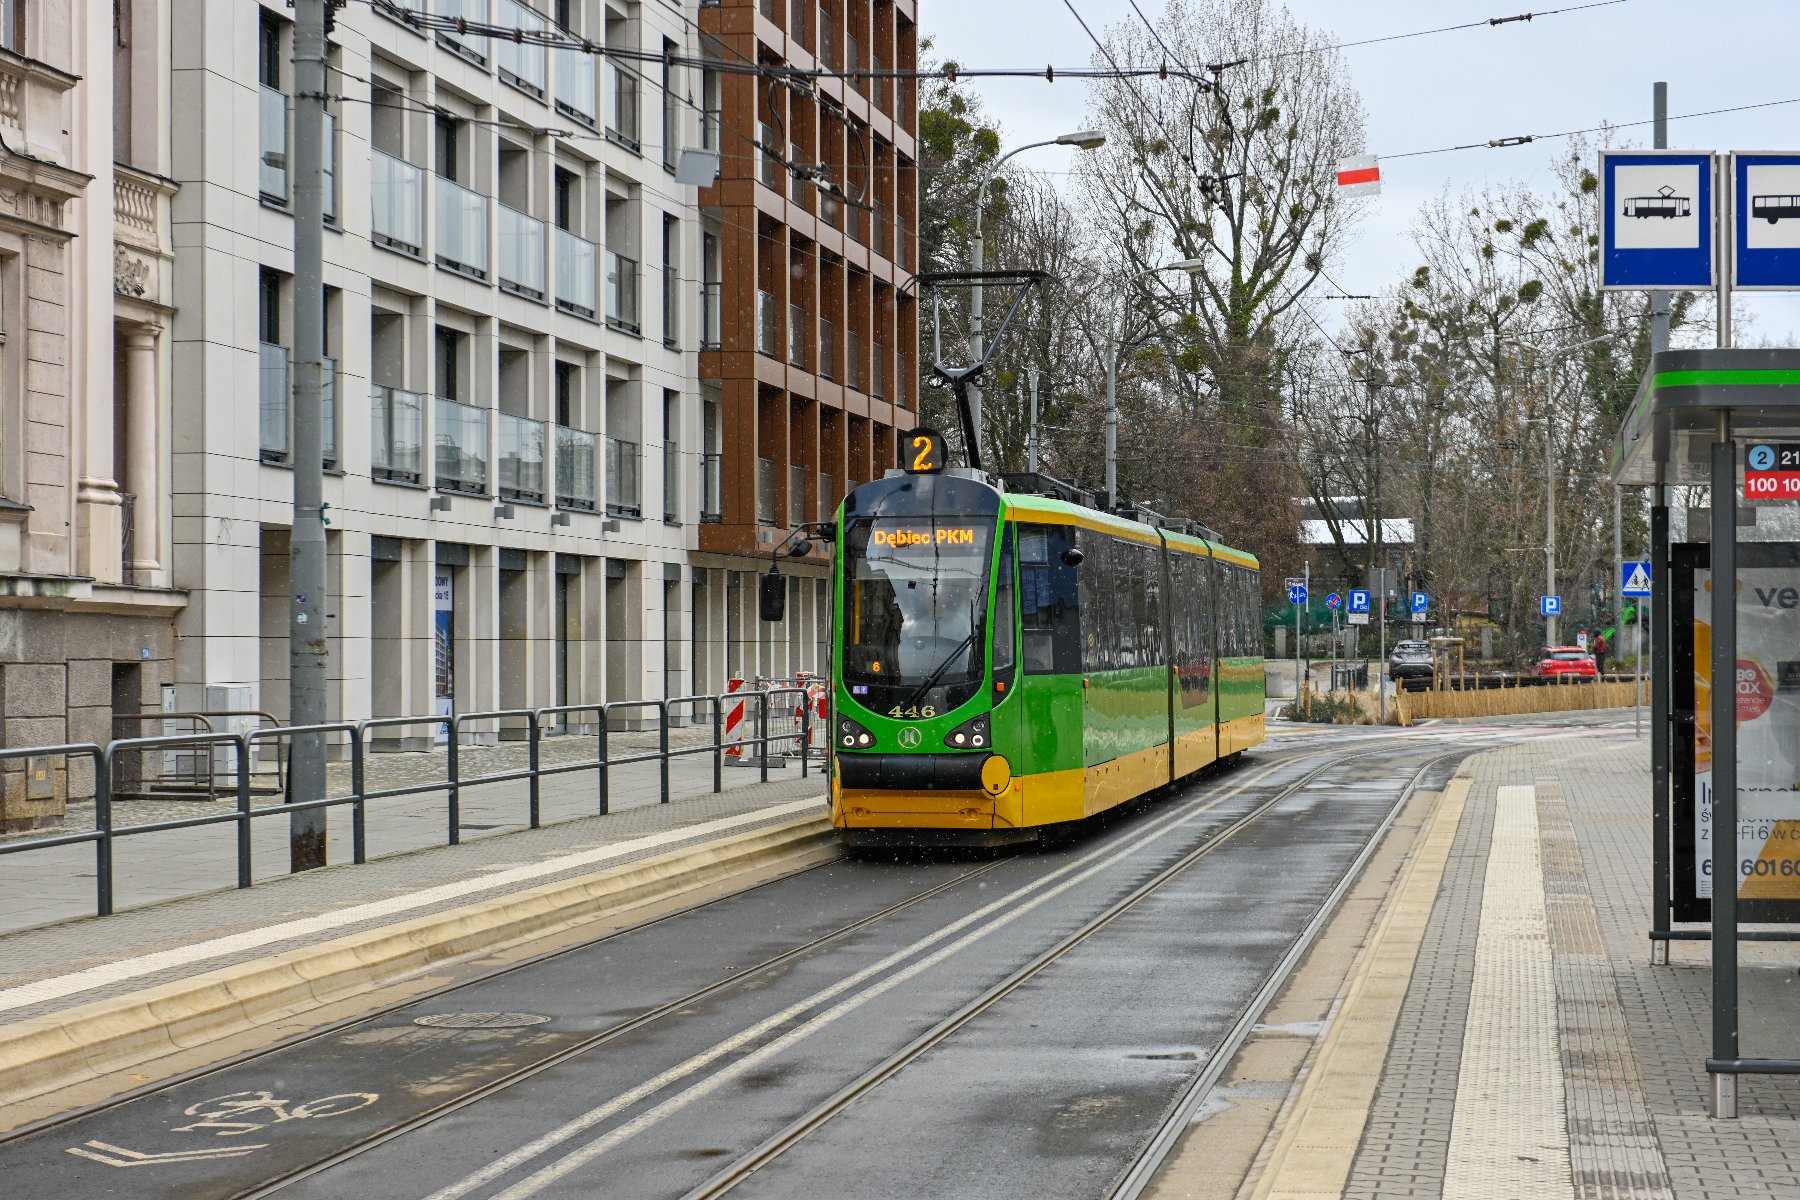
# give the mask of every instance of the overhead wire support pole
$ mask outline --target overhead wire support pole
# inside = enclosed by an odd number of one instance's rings
[[[296,0],[293,39],[295,125],[293,326],[295,359],[292,393],[293,429],[293,508],[290,538],[289,725],[296,727],[317,726],[326,722],[326,680],[328,655],[323,483],[322,391],[324,346],[323,232],[324,214],[324,121],[326,113],[326,0]],[[301,803],[322,799],[326,792],[325,736],[314,733],[295,735],[290,756],[288,802]],[[327,813],[324,808],[309,808],[290,814],[290,870],[302,871],[327,865]]]

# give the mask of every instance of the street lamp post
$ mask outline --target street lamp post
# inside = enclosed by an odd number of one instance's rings
[[[1000,156],[978,186],[976,195],[975,228],[973,238],[973,270],[980,273],[984,268],[985,256],[983,225],[986,192],[993,179],[1007,160],[1024,151],[1055,145],[1072,146],[1082,150],[1093,150],[1105,145],[1106,134],[1093,130],[1083,130],[1020,146]],[[970,309],[970,332],[968,342],[971,361],[980,362],[983,350],[983,287],[979,278],[972,286]],[[978,439],[983,429],[981,388],[977,382],[971,382],[968,389],[973,428]]]
[[[1203,258],[1190,258],[1144,270],[1133,276],[1121,301],[1118,319],[1109,343],[1106,361],[1105,471],[1104,484],[1108,508],[1117,506],[1117,439],[1118,411],[1116,387],[1118,353],[1126,332],[1125,327],[1131,293],[1142,280],[1164,271],[1179,270],[1191,275],[1198,273],[1206,265]]]
[[[1555,507],[1556,503],[1555,464],[1551,407],[1554,401],[1555,374],[1553,369],[1546,391],[1544,417],[1546,483],[1545,596],[1556,596],[1556,566]],[[1578,349],[1610,340],[1609,335],[1602,335],[1590,339],[1547,350],[1533,343],[1508,338],[1511,343],[1553,360]],[[1545,614],[1545,639],[1547,647],[1557,645],[1557,615]]]

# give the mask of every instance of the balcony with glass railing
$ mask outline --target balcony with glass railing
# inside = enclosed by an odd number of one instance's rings
[[[604,68],[607,74],[608,111],[606,115],[606,132],[608,139],[636,152],[640,147],[639,78],[634,72],[608,61]]]
[[[790,465],[788,471],[788,527],[798,527],[806,521],[805,493],[805,470],[802,466]]]
[[[491,39],[477,35],[460,36],[452,29],[442,29],[437,32],[438,42],[459,56],[479,65],[486,65],[486,47]],[[432,0],[431,11],[442,16],[463,18],[468,22],[484,24],[489,20],[488,0]]]
[[[597,71],[598,56],[576,49],[558,49],[554,55],[553,67],[554,71],[553,92],[555,106],[558,111],[590,127],[595,125],[598,112]]]
[[[808,313],[799,306],[790,304],[788,312],[788,353],[790,365],[802,368],[807,367],[807,346],[809,330]]]
[[[909,356],[902,350],[896,354],[895,403],[904,406],[907,402],[909,394]]]
[[[828,13],[821,11],[819,23],[819,50],[818,57],[822,65],[832,68],[837,66],[835,30]]]
[[[787,34],[792,39],[804,41],[806,37],[808,11],[811,6],[811,0],[790,0],[789,19]]]
[[[371,388],[371,477],[379,481],[414,483],[422,482],[423,401],[419,394],[384,385],[376,385]]]
[[[822,521],[831,519],[835,513],[837,498],[834,491],[835,483],[832,473],[820,472],[818,489],[818,508],[817,519]]]
[[[873,360],[871,366],[871,379],[870,394],[876,398],[886,398],[886,376],[887,358],[885,345],[876,341],[873,345]]]
[[[488,198],[451,180],[439,176],[435,178],[437,226],[435,240],[437,265],[466,275],[485,280],[487,274]]]
[[[438,397],[435,404],[435,459],[434,484],[440,490],[485,495],[487,488],[488,436],[488,410]]]
[[[759,10],[762,16],[772,22],[775,18],[775,4],[774,0],[759,0]]]
[[[640,333],[638,262],[611,251],[607,251],[607,302],[606,321],[609,326],[634,334]]]
[[[556,228],[553,235],[556,306],[561,309],[592,320],[597,314],[597,277],[596,272],[597,246],[565,229]]]
[[[718,281],[710,281],[702,283],[701,308],[701,350],[718,350],[722,344],[722,284]]]
[[[722,484],[722,453],[709,453],[701,456],[701,506],[700,519],[702,523],[721,523],[723,519]]]
[[[583,430],[557,425],[555,437],[557,506],[593,512],[598,504],[597,478],[597,434]]]
[[[289,355],[286,347],[267,343],[259,343],[259,453],[263,461],[288,462],[290,455],[290,422],[289,418],[290,388]]]
[[[758,123],[758,142],[762,152],[760,156],[761,182],[767,186],[777,190],[781,189],[784,170],[780,160],[780,148],[781,142],[774,127],[766,123]]]
[[[770,458],[759,457],[756,462],[756,514],[758,523],[772,525],[776,524],[775,464]]]
[[[328,357],[322,360],[321,400],[322,444],[323,467],[327,470],[335,470],[338,465],[338,361]]]
[[[545,297],[545,223],[504,204],[497,204],[497,280],[503,289],[541,302]]]
[[[522,38],[517,41],[497,37],[492,39],[494,60],[502,80],[539,99],[544,98],[547,79],[547,52],[544,45]],[[543,17],[515,0],[497,0],[494,15],[494,22],[504,28],[518,30],[525,34],[540,33],[548,27]]]
[[[863,387],[862,348],[861,334],[854,329],[846,333],[846,359],[845,382],[851,389],[860,391]]]
[[[681,487],[680,454],[677,441],[670,439],[663,443],[663,518],[666,524],[680,524],[680,491]]]
[[[259,141],[260,145],[259,190],[263,199],[286,205],[289,196],[288,183],[289,148],[286,94],[266,85],[260,87],[259,112]]]
[[[811,190],[811,180],[796,172],[790,172],[789,198],[797,204],[805,204]],[[789,143],[787,159],[788,163],[795,166],[807,162],[807,156],[799,143]]]
[[[638,443],[609,436],[605,438],[605,490],[606,510],[610,515],[637,518],[641,516],[640,448]]]
[[[758,351],[763,354],[772,357],[777,353],[776,347],[777,343],[776,330],[777,326],[775,298],[771,292],[759,290],[757,296]]]
[[[497,487],[501,498],[539,503],[545,500],[547,435],[545,422],[502,412],[497,415]]]
[[[371,151],[372,236],[376,244],[416,256],[423,254],[423,173],[420,168],[379,151]]]
[[[836,332],[834,322],[822,317],[818,323],[819,344],[817,373],[828,379],[835,379],[837,375],[835,367],[836,345]]]
[[[327,113],[324,117],[323,188],[323,215],[327,224],[335,226],[338,222],[338,122],[334,115]]]
[[[662,274],[662,341],[666,346],[676,347],[680,340],[680,311],[679,298],[680,282],[679,275],[673,264],[664,262]]]

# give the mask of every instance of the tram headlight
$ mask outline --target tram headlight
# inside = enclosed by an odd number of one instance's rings
[[[839,716],[836,721],[835,736],[839,747],[845,749],[868,749],[874,745],[875,738],[869,731],[852,720]]]
[[[989,714],[982,714],[963,723],[951,731],[945,738],[945,744],[953,749],[988,749],[992,743]]]

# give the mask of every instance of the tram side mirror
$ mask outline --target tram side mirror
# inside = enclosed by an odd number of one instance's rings
[[[808,554],[813,550],[813,545],[810,539],[802,538],[786,551],[790,557],[800,558]]]
[[[1079,566],[1084,561],[1085,555],[1083,551],[1076,547],[1071,547],[1062,551],[1060,557],[1062,562],[1071,567]]]
[[[762,622],[779,623],[785,619],[785,603],[787,591],[785,578],[773,570],[759,576],[759,615]]]

